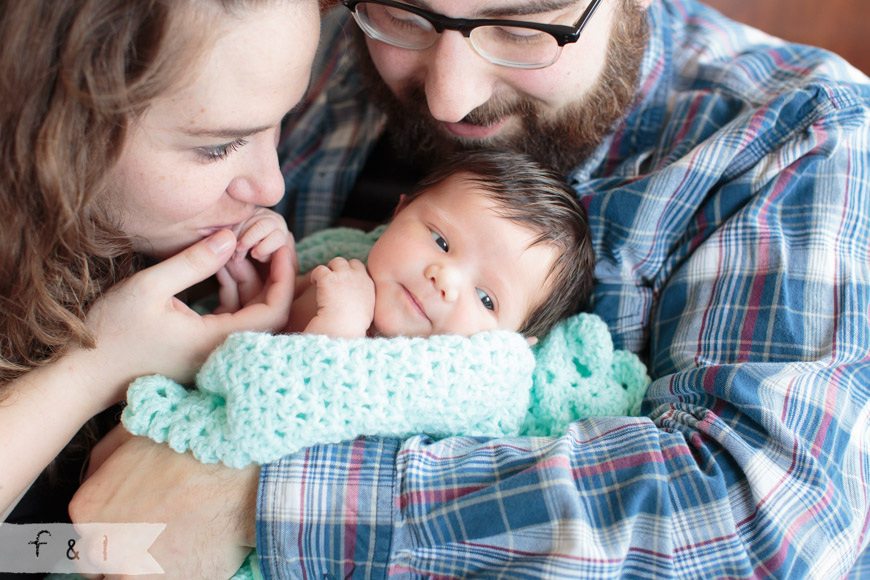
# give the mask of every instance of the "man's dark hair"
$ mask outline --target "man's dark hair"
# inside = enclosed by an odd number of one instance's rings
[[[549,293],[545,299],[531,308],[520,330],[526,336],[544,337],[557,322],[586,308],[593,289],[594,279],[594,251],[592,247],[586,212],[576,199],[574,192],[558,174],[544,167],[527,155],[505,150],[480,150],[454,155],[433,169],[403,202],[407,203],[427,189],[439,184],[457,173],[467,173],[469,180],[479,185],[498,208],[499,215],[515,222],[536,234],[531,245],[546,244],[557,248],[558,254],[548,274]]]

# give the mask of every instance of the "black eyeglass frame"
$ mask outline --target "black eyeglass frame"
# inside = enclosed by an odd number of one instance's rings
[[[498,26],[526,28],[546,33],[554,37],[560,48],[567,44],[577,42],[584,28],[600,4],[602,0],[592,0],[575,24],[571,26],[502,19],[475,19],[453,18],[434,13],[418,7],[392,0],[341,0],[342,4],[353,13],[357,5],[363,3],[376,4],[399,9],[412,13],[428,21],[439,35],[445,30],[459,31],[465,38],[470,38],[471,32],[476,28],[484,26]]]

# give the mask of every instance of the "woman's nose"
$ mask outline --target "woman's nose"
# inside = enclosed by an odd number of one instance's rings
[[[436,120],[451,123],[459,122],[474,109],[488,101],[493,94],[490,68],[494,67],[477,54],[458,31],[444,31],[434,46],[427,51],[429,60],[425,85],[425,92],[430,113]]]
[[[283,176],[280,170],[277,154],[269,137],[263,147],[250,150],[250,157],[247,161],[245,166],[227,188],[228,193],[236,199],[259,206],[271,206],[280,201],[284,194],[284,183]]]
[[[431,264],[424,271],[424,276],[433,283],[434,287],[440,292],[443,299],[448,302],[453,302],[457,300],[459,296],[459,289],[461,285],[461,274],[458,269],[442,264]]]

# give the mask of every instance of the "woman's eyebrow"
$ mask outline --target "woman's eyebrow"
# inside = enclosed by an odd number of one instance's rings
[[[581,0],[541,0],[530,2],[521,2],[514,5],[503,6],[484,9],[475,14],[474,17],[485,18],[497,18],[511,16],[521,16],[558,11],[581,3]],[[426,0],[405,0],[407,4],[431,11],[435,12]]]
[[[207,128],[203,127],[185,127],[181,129],[182,133],[188,136],[200,138],[220,138],[235,139],[247,137],[267,130],[273,128],[273,125],[246,128],[226,127]]]

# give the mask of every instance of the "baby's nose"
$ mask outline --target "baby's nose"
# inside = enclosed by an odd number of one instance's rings
[[[435,287],[441,294],[443,299],[448,302],[454,302],[459,296],[459,288],[461,280],[460,274],[458,270],[445,265],[438,265],[434,264],[427,267],[423,274],[432,281]]]

